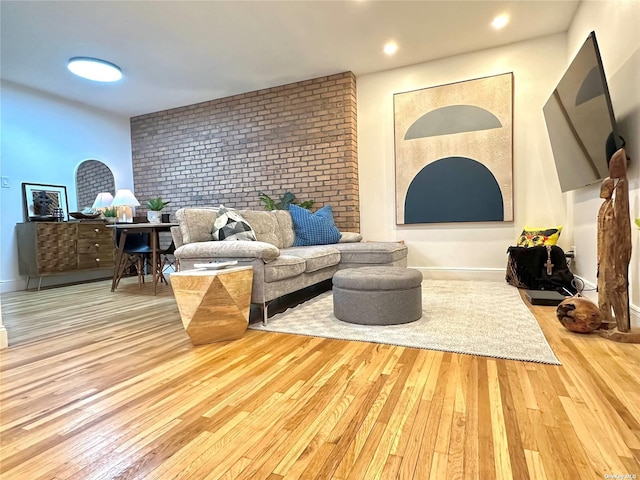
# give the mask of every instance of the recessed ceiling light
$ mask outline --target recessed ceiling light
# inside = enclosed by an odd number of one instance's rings
[[[495,17],[491,24],[495,29],[500,29],[504,27],[509,21],[509,16],[506,14],[502,14]]]
[[[106,61],[94,58],[86,57],[74,57],[69,60],[67,67],[74,74],[87,79],[100,82],[114,82],[120,80],[122,77],[121,69],[116,65]]]
[[[390,55],[391,55],[395,54],[398,49],[398,47],[396,43],[392,41],[385,44],[384,49],[383,49],[385,54]]]

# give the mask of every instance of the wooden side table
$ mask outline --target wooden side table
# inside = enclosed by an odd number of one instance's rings
[[[170,274],[170,280],[185,330],[190,337],[193,344],[198,345],[236,339],[242,337],[248,325],[253,274],[253,268],[248,266],[217,270],[197,269],[178,272]]]

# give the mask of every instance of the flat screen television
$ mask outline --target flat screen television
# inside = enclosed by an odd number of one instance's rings
[[[562,192],[578,189],[608,177],[608,162],[612,154],[623,145],[623,141],[619,135],[597,42],[595,32],[591,32],[543,108],[544,115],[550,139],[557,172]]]

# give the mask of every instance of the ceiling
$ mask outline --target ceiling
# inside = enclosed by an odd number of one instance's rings
[[[358,76],[566,31],[578,6],[579,1],[374,1],[370,0],[328,1],[2,1],[0,5],[1,25],[1,75],[3,79],[129,117],[350,70]],[[124,79],[114,84],[100,84],[76,77],[66,70],[67,59],[74,56],[97,57],[120,65]],[[509,13],[511,21],[503,30],[497,31],[490,26],[491,20],[500,13]],[[382,53],[383,44],[393,39],[400,47],[392,58]]]

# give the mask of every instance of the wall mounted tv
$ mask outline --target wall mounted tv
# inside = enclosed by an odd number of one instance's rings
[[[562,192],[578,189],[608,177],[608,156],[622,146],[623,142],[618,133],[607,84],[596,38],[592,31],[573,60],[543,109]]]

